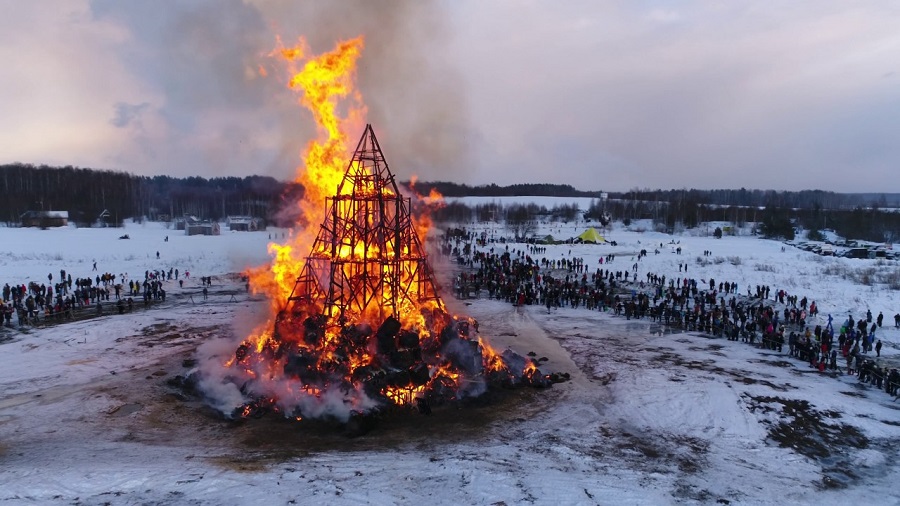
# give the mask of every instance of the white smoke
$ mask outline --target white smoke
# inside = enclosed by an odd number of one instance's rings
[[[233,381],[233,370],[223,366],[233,355],[240,341],[232,338],[223,338],[207,341],[200,345],[197,350],[198,366],[188,374],[198,380],[197,387],[203,393],[208,404],[229,417],[233,411],[247,402],[246,397],[240,392],[239,385]]]

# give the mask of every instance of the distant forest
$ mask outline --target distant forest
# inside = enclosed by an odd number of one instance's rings
[[[433,189],[437,191],[443,196],[452,197],[477,196],[484,197],[521,196],[548,196],[571,197],[600,197],[602,192],[598,191],[579,191],[570,185],[554,184],[517,184],[506,186],[499,186],[494,184],[479,186],[472,186],[449,182],[415,182],[415,190],[420,193],[426,195]],[[401,183],[408,187],[409,183]]]
[[[877,194],[869,193],[844,194],[817,190],[791,191],[759,190],[701,190],[693,189],[661,190],[637,189],[626,192],[609,192],[591,191],[579,191],[568,185],[540,184],[520,184],[503,187],[492,185],[472,187],[448,182],[416,182],[415,191],[427,195],[432,188],[447,196],[485,196],[489,197],[520,196],[586,197],[594,199],[588,209],[579,209],[570,204],[562,204],[549,209],[535,204],[521,205],[501,205],[497,203],[487,203],[471,206],[460,203],[451,203],[436,211],[435,221],[453,222],[503,220],[516,235],[525,234],[537,219],[569,222],[581,217],[599,224],[607,220],[651,220],[659,231],[673,232],[681,228],[693,228],[712,221],[730,223],[742,228],[747,223],[757,224],[756,230],[761,236],[793,239],[797,230],[804,229],[814,238],[821,235],[821,231],[829,229],[846,238],[879,242],[900,240],[900,194],[892,193]]]
[[[476,196],[493,197],[518,196],[538,196],[599,198],[606,192],[609,199],[656,202],[674,202],[680,200],[695,201],[703,204],[719,206],[738,206],[761,207],[771,206],[789,208],[851,209],[857,207],[900,208],[900,193],[839,193],[816,190],[788,191],[739,189],[735,190],[708,190],[686,189],[663,190],[635,189],[624,192],[580,191],[570,185],[558,184],[518,184],[506,186],[491,185],[473,186],[449,182],[416,182],[415,188],[418,193],[426,195],[433,189],[448,197]]]
[[[265,218],[271,223],[277,221],[277,211],[286,200],[292,201],[302,195],[302,187],[296,184],[282,182],[270,177],[258,176],[213,178],[207,179],[200,177],[177,178],[166,176],[145,177],[121,172],[70,167],[35,166],[23,164],[0,165],[0,190],[4,198],[0,201],[0,220],[10,225],[17,224],[21,215],[27,211],[55,210],[68,211],[71,222],[85,227],[99,222],[117,227],[126,218],[157,220],[192,215],[205,219],[220,220],[230,215],[246,215]]]
[[[636,189],[626,192],[580,191],[570,185],[552,184],[530,184],[473,186],[447,182],[415,182],[415,193],[427,194],[433,189],[448,197],[471,196],[497,197],[519,196],[585,197],[594,199],[587,210],[569,204],[547,209],[535,205],[524,206],[489,204],[471,207],[456,203],[449,204],[434,212],[436,221],[502,220],[515,224],[527,223],[539,218],[566,221],[585,219],[593,221],[651,219],[658,229],[668,231],[695,227],[710,220],[737,224],[756,223],[761,236],[792,237],[795,229],[801,228],[815,232],[828,228],[847,238],[877,241],[893,241],[900,238],[900,194],[844,194],[817,190],[793,191],[757,190],[660,190]],[[270,224],[289,226],[294,224],[292,215],[283,211],[303,195],[302,185],[263,176],[213,178],[156,176],[137,176],[129,173],[85,168],[38,166],[17,163],[0,165],[0,220],[14,227],[24,212],[44,210],[69,211],[70,221],[84,227],[99,223],[117,226],[126,218],[164,220],[189,214],[205,219],[221,220],[230,215],[247,215],[266,219]]]

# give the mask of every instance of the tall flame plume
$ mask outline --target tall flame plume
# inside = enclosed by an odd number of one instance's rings
[[[295,179],[304,189],[304,197],[296,203],[303,227],[284,244],[269,243],[269,251],[273,258],[269,266],[250,270],[252,285],[256,292],[265,293],[273,305],[273,317],[288,298],[315,237],[318,224],[324,220],[326,197],[334,193],[342,178],[352,149],[347,132],[361,130],[364,124],[367,111],[360,94],[354,85],[356,65],[364,47],[364,40],[361,36],[337,43],[333,50],[317,56],[306,58],[310,52],[306,41],[302,38],[292,47],[280,47],[269,54],[286,62],[290,76],[287,86],[298,95],[297,101],[312,113],[317,127],[317,137],[309,141],[302,157],[303,163],[297,167]]]

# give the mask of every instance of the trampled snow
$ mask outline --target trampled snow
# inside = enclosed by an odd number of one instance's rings
[[[585,504],[898,504],[900,402],[849,375],[818,372],[788,355],[694,332],[677,332],[646,320],[631,320],[585,309],[518,307],[485,298],[459,301],[443,290],[451,310],[478,318],[481,332],[496,347],[548,358],[541,369],[569,372],[573,380],[546,389],[506,392],[470,406],[440,410],[430,417],[414,413],[353,439],[335,430],[270,419],[228,423],[169,384],[195,367],[198,346],[230,352],[260,317],[267,302],[247,293],[234,273],[266,262],[269,238],[279,241],[284,231],[224,232],[222,236],[189,237],[154,222],[117,229],[0,229],[0,283],[58,280],[60,268],[79,278],[110,272],[142,280],[144,271],[175,269],[192,273],[183,286],[167,281],[167,302],[129,313],[32,328],[0,328],[0,501],[10,504]],[[887,274],[900,268],[896,262],[824,257],[749,235],[718,238],[690,232],[678,236],[627,230],[618,225],[603,234],[618,245],[548,245],[546,258],[583,257],[591,267],[610,252],[617,256],[607,268],[657,274],[738,283],[738,294],[760,283],[817,301],[821,324],[829,313],[839,325],[847,315],[884,312],[885,325],[876,332],[885,345],[880,363],[897,365],[900,334],[892,319],[900,309],[899,293],[883,283],[859,284],[861,270]],[[563,238],[577,235],[585,224],[554,224],[540,230]],[[455,267],[446,259],[434,258],[446,287]],[[199,276],[214,276],[208,300],[201,298]],[[503,227],[482,225],[499,236]],[[643,248],[650,254],[639,261],[635,255]]]

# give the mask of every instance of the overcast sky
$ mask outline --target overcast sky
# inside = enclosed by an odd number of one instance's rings
[[[403,180],[414,174],[425,180],[450,180],[471,184],[568,183],[585,190],[625,191],[634,188],[750,188],[783,190],[822,189],[843,192],[900,192],[900,2],[833,0],[778,2],[741,1],[451,0],[431,2],[380,1],[216,0],[119,1],[115,0],[0,0],[0,160],[113,169],[148,175],[241,176],[260,173],[288,180],[294,173],[304,146],[315,132],[310,114],[299,107],[268,54],[279,34],[287,43],[305,35],[315,53],[330,50],[337,40],[363,35],[366,41],[357,78],[369,116],[392,170]],[[277,70],[263,78],[259,66]]]

